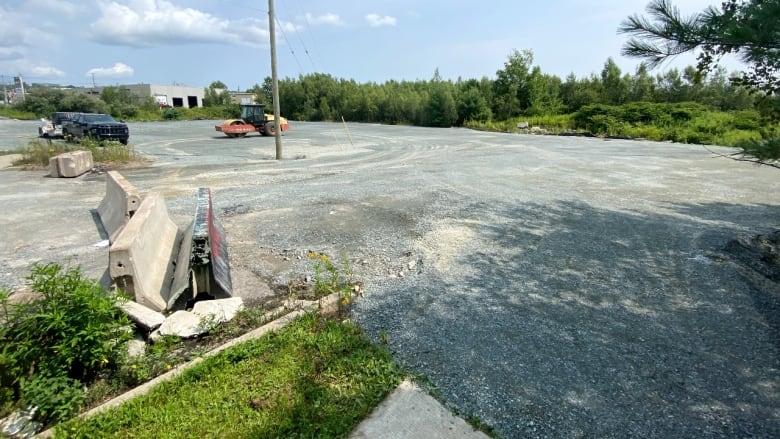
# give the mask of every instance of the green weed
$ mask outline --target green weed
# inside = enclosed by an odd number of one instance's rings
[[[43,422],[61,420],[78,407],[83,396],[79,383],[89,380],[105,369],[115,367],[122,356],[125,342],[132,337],[127,330],[131,322],[115,305],[117,298],[111,296],[96,282],[83,278],[78,268],[65,268],[56,263],[46,264],[35,264],[29,277],[31,291],[37,295],[32,301],[15,304],[9,303],[9,292],[0,294],[0,306],[4,323],[0,327],[0,397],[13,398],[14,404],[7,400],[0,401],[0,406],[6,409],[17,408],[27,404],[33,404],[39,407]]]
[[[80,140],[78,144],[74,144],[37,139],[29,142],[27,146],[23,147],[16,152],[22,155],[22,158],[15,162],[14,165],[48,166],[50,158],[63,153],[86,149],[92,153],[94,165],[107,165],[128,163],[138,159],[133,148],[113,141],[102,141],[86,138]]]
[[[339,294],[341,307],[344,307],[350,303],[355,284],[350,266],[346,255],[342,254],[336,263],[329,256],[315,252],[309,252],[308,257],[314,261],[314,287],[315,297],[320,298],[335,293]]]

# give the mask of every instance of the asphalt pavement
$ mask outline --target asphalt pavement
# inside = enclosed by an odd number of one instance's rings
[[[211,187],[216,210],[226,230],[237,293],[250,297],[270,294],[267,283],[283,283],[312,270],[304,255],[311,250],[347,258],[366,291],[353,307],[353,318],[377,341],[385,341],[397,360],[414,373],[425,376],[445,404],[464,416],[476,416],[505,437],[780,437],[780,377],[777,315],[780,299],[777,283],[756,281],[724,251],[732,240],[775,231],[780,217],[780,170],[722,159],[699,145],[478,132],[464,129],[438,129],[357,124],[295,123],[284,139],[282,161],[275,160],[274,139],[255,136],[229,140],[213,130],[214,121],[131,124],[130,144],[150,162],[121,172],[136,188],[163,193],[173,220],[181,227],[193,216],[197,187]],[[71,260],[91,276],[105,277],[107,248],[101,247],[93,213],[105,192],[105,176],[93,173],[74,179],[49,179],[44,171],[0,170],[0,250],[0,287],[21,288],[31,262]],[[29,141],[37,123],[0,120],[0,149],[12,149]]]

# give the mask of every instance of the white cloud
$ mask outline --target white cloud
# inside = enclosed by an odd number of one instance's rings
[[[306,13],[305,16],[308,23],[313,25],[316,24],[323,24],[335,26],[341,26],[345,24],[339,15],[331,13],[319,16],[313,16],[309,13]]]
[[[65,76],[65,72],[57,68],[49,66],[34,66],[29,68],[28,77],[45,78],[60,78]]]
[[[153,47],[176,44],[201,43],[214,43],[259,46],[267,43],[268,32],[263,26],[264,22],[254,19],[245,19],[233,21],[225,19],[191,8],[180,7],[167,0],[98,0],[99,18],[91,24],[93,39],[101,43],[137,47]]]
[[[377,14],[369,14],[364,17],[371,27],[390,26],[396,26],[396,19],[390,16],[386,16],[382,17]]]
[[[126,64],[119,62],[117,62],[114,66],[106,68],[107,67],[101,67],[90,69],[86,74],[86,76],[90,76],[116,78],[129,77],[134,74],[134,69]]]

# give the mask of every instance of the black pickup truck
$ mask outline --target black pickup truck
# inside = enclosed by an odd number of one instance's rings
[[[64,123],[62,129],[63,138],[77,140],[86,137],[102,140],[111,140],[118,141],[124,145],[127,145],[129,138],[129,130],[126,123],[118,122],[111,116],[106,114],[88,113],[76,113],[70,121]]]

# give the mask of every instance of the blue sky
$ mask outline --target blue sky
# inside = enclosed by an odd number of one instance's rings
[[[629,15],[643,12],[649,0],[446,1],[275,0],[280,77],[320,72],[360,82],[429,79],[437,68],[444,79],[494,77],[513,49],[530,49],[543,72],[565,77],[571,72],[580,78],[600,71],[609,56],[626,72],[633,72],[639,61],[620,56],[620,49],[627,37],[616,33],[617,26]],[[22,74],[26,82],[47,82],[80,86],[105,85],[136,83],[176,84],[203,87],[218,79],[233,89],[243,90],[271,75],[268,24],[268,0],[0,0],[0,73],[7,77]],[[720,1],[704,0],[676,0],[676,4],[683,13],[697,12]],[[695,64],[693,56],[686,56],[663,68]],[[735,62],[726,65],[731,71],[739,65]]]

